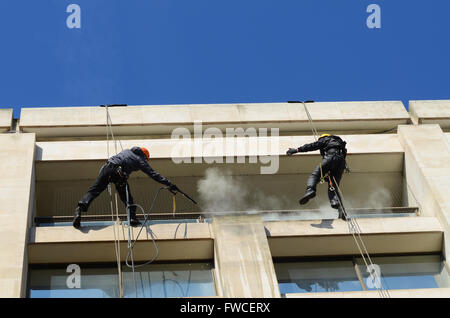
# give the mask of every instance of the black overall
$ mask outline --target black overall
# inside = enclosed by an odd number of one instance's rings
[[[331,184],[326,180],[328,184],[328,195],[330,202],[333,207],[337,208],[338,197],[337,196],[337,187],[339,184],[346,166],[346,157],[347,151],[345,147],[346,143],[340,137],[331,135],[321,138],[316,142],[305,145],[297,149],[300,152],[305,152],[319,150],[323,158],[321,165],[318,165],[311,174],[307,181],[307,191],[310,189],[316,192],[316,185],[320,182],[321,176],[324,176],[328,173],[331,178]],[[333,186],[334,191],[332,191],[331,186]]]
[[[134,204],[133,198],[127,180],[130,174],[134,171],[141,170],[156,181],[166,186],[172,186],[172,183],[167,179],[151,168],[146,159],[145,155],[139,147],[132,147],[134,148],[124,150],[118,154],[110,158],[106,164],[100,169],[99,175],[93,184],[89,188],[87,193],[79,200],[78,205],[80,212],[86,212],[88,209],[91,202],[103,192],[107,187],[109,183],[114,183],[120,198],[123,203],[127,206],[127,186],[128,188],[128,204]],[[136,206],[130,206],[130,215],[133,219],[136,213]]]
[[[99,196],[107,187],[109,183],[114,183],[117,191],[122,202],[127,206],[127,197],[126,188],[128,185],[128,204],[132,205],[134,203],[129,186],[127,180],[127,176],[123,175],[121,176],[119,173],[120,166],[109,162],[104,165],[101,168],[98,176],[94,183],[90,186],[86,194],[79,200],[78,205],[80,208],[81,212],[85,212],[88,210],[89,206],[93,200]],[[130,215],[135,217],[136,210],[136,206],[130,206]]]

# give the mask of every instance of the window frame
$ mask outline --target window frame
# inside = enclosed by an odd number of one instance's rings
[[[365,278],[361,270],[360,266],[366,266],[358,264],[358,259],[362,259],[361,255],[357,255],[348,255],[326,256],[315,257],[311,256],[303,257],[281,257],[273,258],[274,268],[276,263],[313,262],[322,262],[345,261],[351,261],[353,265],[353,268],[363,291],[372,291],[366,287]],[[441,253],[426,252],[427,253],[389,254],[379,254],[371,255],[372,258],[379,257],[392,257],[435,256],[439,256],[441,262],[447,271],[447,273],[450,277],[450,268],[447,261],[445,260],[445,256]],[[297,294],[295,293],[288,293],[280,295],[285,298],[287,294]],[[334,293],[332,292],[319,292],[322,293]],[[396,290],[394,289],[387,289],[390,290]],[[306,292],[307,294],[312,292]],[[278,283],[278,277],[277,280]]]
[[[156,261],[146,266],[157,265],[161,265],[192,264],[209,264],[210,266],[209,270],[211,277],[211,281],[215,295],[212,295],[213,297],[218,295],[217,285],[217,281],[215,273],[216,270],[215,261],[211,259],[205,260],[186,260],[164,261]],[[50,263],[48,264],[28,264],[28,271],[26,287],[26,298],[30,298],[31,286],[31,270],[42,270],[46,269],[65,270],[70,263]],[[116,272],[115,275],[118,275],[117,270],[117,263],[113,262],[98,262],[92,263],[86,262],[88,263],[82,263],[76,264],[83,268],[102,268],[115,269]],[[125,262],[121,262],[121,268],[122,270],[127,267]],[[187,298],[192,297],[197,297],[195,296],[187,296]],[[71,275],[68,272],[67,275]]]

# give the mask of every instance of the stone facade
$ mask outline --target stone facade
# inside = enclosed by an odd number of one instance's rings
[[[69,226],[37,227],[33,218],[64,210],[72,214],[77,199],[70,196],[58,198],[57,189],[70,191],[72,184],[78,183],[79,192],[95,177],[100,166],[119,146],[107,141],[106,109],[102,107],[71,107],[67,108],[24,108],[15,126],[11,109],[0,110],[0,171],[0,233],[3,251],[0,261],[0,297],[25,297],[29,264],[100,262],[115,262],[113,227],[80,231]],[[441,253],[447,261],[449,256],[450,204],[450,136],[447,132],[450,120],[450,101],[412,101],[407,112],[401,101],[383,102],[347,102],[306,104],[318,132],[338,134],[348,143],[348,162],[352,172],[342,180],[347,202],[365,202],[366,187],[376,188],[380,182],[391,192],[399,192],[396,207],[417,207],[417,215],[403,218],[383,217],[358,219],[369,253],[376,255],[395,254]],[[303,104],[281,103],[263,104],[182,105],[109,107],[113,134],[124,149],[138,144],[151,149],[151,164],[159,172],[180,184],[190,193],[196,193],[195,183],[209,167],[226,170],[234,176],[248,176],[253,189],[260,188],[269,193],[283,190],[293,201],[303,193],[306,177],[320,160],[319,151],[286,157],[286,149],[314,141]],[[159,245],[159,261],[210,260],[215,262],[214,274],[217,297],[281,297],[273,262],[274,257],[305,257],[357,255],[358,251],[346,221],[333,219],[332,226],[321,226],[324,220],[314,217],[302,220],[266,220],[261,213],[231,216],[211,215],[212,223],[183,224],[183,232],[177,224],[152,224]],[[392,297],[450,297],[449,288],[394,291]],[[225,136],[227,128],[235,131],[265,128],[277,129],[277,135]],[[355,293],[310,293],[307,297],[379,297],[376,292],[364,291]],[[251,156],[262,158],[269,155],[276,159],[277,169],[275,173],[261,174],[264,161],[248,162]],[[153,246],[149,236],[140,239],[135,259],[143,261]],[[238,154],[225,148],[211,155],[207,151],[212,144],[228,141],[238,142]],[[181,128],[195,136],[201,121],[200,139],[172,139],[174,129]],[[210,164],[208,159],[244,157],[248,161]],[[126,231],[120,235],[122,261],[128,251]],[[132,179],[138,192],[146,177],[137,172]],[[175,163],[173,158],[182,160],[184,152],[192,155],[193,163]],[[224,137],[213,140],[204,137],[209,128]],[[269,149],[252,147],[262,139],[272,145]],[[189,210],[188,206],[178,198],[178,208]],[[301,297],[306,295],[290,294],[285,297]],[[174,147],[180,148],[174,155]]]

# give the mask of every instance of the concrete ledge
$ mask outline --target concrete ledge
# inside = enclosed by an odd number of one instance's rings
[[[13,109],[0,109],[0,132],[3,132],[11,130],[12,126],[13,114]]]
[[[207,168],[216,167],[232,171],[234,175],[245,174],[261,174],[262,169],[275,169],[278,162],[279,170],[274,172],[280,174],[303,173],[309,173],[321,161],[319,151],[297,154],[291,157],[286,156],[287,148],[296,147],[315,141],[311,136],[282,136],[280,137],[267,137],[263,139],[247,138],[242,137],[234,139],[235,145],[230,151],[220,145],[226,145],[228,141],[224,139],[213,141],[205,139],[201,140],[199,145],[196,140],[179,141],[167,139],[141,140],[131,140],[121,141],[124,149],[137,145],[147,147],[150,152],[151,159],[150,163],[152,167],[167,177],[178,176],[202,176]],[[107,141],[70,141],[66,142],[36,142],[36,158],[37,180],[54,180],[89,179],[98,174],[98,170],[108,157]],[[403,172],[403,149],[396,134],[381,134],[379,135],[346,135],[341,137],[347,141],[348,154],[347,161],[353,172]],[[145,177],[142,172],[133,173],[132,178]],[[190,158],[190,155],[196,155],[191,160],[180,163],[182,158]],[[109,156],[115,154],[112,143],[110,145]],[[244,163],[238,163],[237,155],[245,159]],[[226,164],[226,157],[232,158],[232,163]],[[222,160],[212,164],[213,159]],[[250,163],[251,156],[255,161]],[[196,163],[199,158],[202,164]]]
[[[186,158],[186,155],[201,156],[208,158],[232,156],[252,156],[273,155],[286,156],[287,149],[291,147],[298,147],[306,143],[314,142],[314,138],[310,136],[282,136],[252,137],[219,138],[213,139],[207,138],[197,139],[193,137],[189,139],[179,139],[125,140],[121,141],[123,149],[139,146],[147,147],[150,151],[150,158],[155,159],[179,159]],[[108,160],[108,141],[66,141],[62,142],[54,141],[52,142],[36,142],[37,150],[36,161],[57,161],[102,160]],[[347,142],[348,154],[403,153],[403,148],[398,139],[397,134],[381,134],[377,135],[341,135],[340,137]],[[297,154],[294,156],[304,156],[319,155],[319,151]],[[109,146],[110,157],[115,154],[114,144],[110,141]],[[122,150],[119,145],[118,151]],[[217,148],[217,152],[212,151]]]
[[[81,263],[116,262],[115,247],[113,241],[109,242],[81,243],[72,243],[62,244],[58,243],[40,244],[32,244],[28,246],[28,259],[30,264],[45,264],[60,263],[64,264]],[[199,240],[171,241],[161,241],[157,240],[158,255],[155,261],[180,261],[209,260],[213,260],[213,240],[209,239],[198,239]],[[137,262],[144,262],[152,260],[156,254],[156,250],[153,242],[149,241],[138,242],[133,250],[134,260]],[[120,243],[120,251],[121,261],[124,262],[128,253],[127,243]],[[129,263],[131,262],[131,258],[129,258]]]
[[[116,107],[109,108],[110,115],[115,135],[145,135],[170,134],[175,127],[186,127],[192,130],[195,121],[202,121],[205,129],[212,126],[222,129],[229,127],[276,127],[283,131],[290,131],[307,132],[311,130],[306,113],[302,104],[277,103],[259,103],[257,104],[216,104],[194,105],[159,105]],[[336,130],[369,131],[386,130],[393,129],[400,124],[406,124],[410,123],[410,118],[403,104],[399,101],[382,101],[378,102],[320,102],[308,105],[308,109],[318,129],[332,131]],[[21,131],[26,132],[35,132],[38,137],[57,137],[106,136],[106,111],[104,107],[96,107],[30,108],[23,108],[21,115]]]
[[[102,228],[82,227],[80,231],[70,227],[40,227],[32,229],[28,246],[28,256],[30,264],[49,263],[98,262],[116,262],[116,257],[114,243],[114,236],[113,225]],[[158,250],[158,260],[162,261],[175,260],[204,260],[213,258],[213,243],[208,224],[179,223],[181,224],[157,224],[149,226],[153,233]],[[146,261],[152,259],[157,253],[149,231],[143,230],[133,251],[135,261]],[[124,261],[128,253],[127,243],[128,239],[128,230],[127,226],[119,227],[120,251],[122,261]],[[136,235],[139,228],[134,228],[134,235]]]
[[[325,226],[319,221],[292,221],[264,222],[272,257],[332,256],[337,255],[355,255],[359,253],[346,221],[335,220]],[[100,262],[115,261],[114,243],[114,234],[112,226],[95,230],[88,227],[82,232],[69,227],[40,227],[32,229],[28,246],[29,263]],[[359,219],[358,223],[363,232],[362,237],[370,254],[442,252],[443,229],[435,217],[406,217],[404,218],[385,218]],[[214,237],[209,224],[203,223],[196,224],[180,223],[151,225],[160,253],[159,260],[207,259],[213,259],[213,243]],[[135,252],[135,259],[141,261],[151,259],[156,252],[149,234],[143,233],[139,239]],[[121,254],[123,261],[127,253],[127,228],[123,227],[120,232]]]
[[[224,163],[216,164],[176,164],[169,159],[155,160],[150,161],[150,165],[157,171],[168,178],[181,177],[203,177],[207,168],[218,168],[236,175],[261,175],[261,169],[264,167],[269,167],[269,164],[261,164],[260,162],[248,164],[248,158],[246,163],[240,163],[228,164]],[[90,161],[40,162],[36,163],[36,181],[72,180],[91,180],[97,176],[100,168],[106,161]],[[403,165],[403,153],[391,153],[387,154],[371,154],[351,155],[346,158],[353,174],[360,173],[398,173],[402,171]],[[286,157],[279,157],[279,169],[277,174],[309,174],[320,162],[320,155],[306,156],[301,156]],[[141,178],[149,178],[142,172],[138,171],[131,175],[130,179]],[[274,159],[270,164],[275,164]]]
[[[420,101],[409,101],[409,112],[412,120],[414,124],[439,124],[442,129],[450,129],[450,100],[424,100]]]
[[[430,288],[428,289],[419,289],[397,290],[390,290],[388,291],[390,298],[450,298],[450,288]],[[354,292],[335,292],[313,293],[300,293],[286,294],[286,298],[380,298],[378,291],[358,291]]]
[[[346,221],[339,220],[332,220],[327,224],[323,221],[290,221],[268,222],[264,223],[268,237],[270,249],[273,257],[298,257],[321,256],[350,255],[358,255],[359,251]],[[433,217],[406,217],[402,218],[374,218],[357,220],[363,234],[361,236],[369,253],[374,254],[419,253],[428,252],[442,252],[443,244],[443,230],[437,218]]]
[[[90,227],[82,226],[80,230],[75,229],[70,226],[56,226],[52,227],[32,227],[30,235],[30,244],[51,243],[91,242],[108,241],[114,240],[114,235],[113,226],[95,227]],[[148,227],[149,231],[143,229],[139,239],[141,241],[151,240],[150,229],[157,240],[201,239],[210,239],[211,237],[208,223],[180,223],[178,224],[153,224]],[[127,225],[120,225],[119,238],[122,241],[128,241],[128,229]],[[135,236],[140,228],[141,227],[133,228]]]

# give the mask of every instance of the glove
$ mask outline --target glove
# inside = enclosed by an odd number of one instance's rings
[[[288,149],[286,153],[289,157],[290,156],[298,152],[298,150],[294,148],[289,148],[289,151]]]

